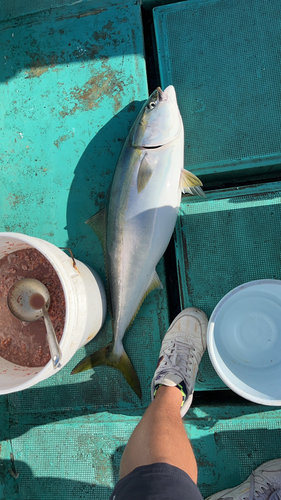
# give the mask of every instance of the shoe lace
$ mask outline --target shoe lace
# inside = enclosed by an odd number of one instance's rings
[[[260,485],[258,481],[256,483],[255,480],[256,478],[254,472],[253,472],[251,476],[250,481],[249,498],[246,500],[255,500],[258,496],[259,500],[268,500],[271,495],[275,492],[275,488],[271,484],[267,482],[262,485]]]
[[[193,354],[191,353],[196,350],[191,346],[182,341],[178,340],[167,347],[163,351],[163,357],[164,355],[163,364],[170,368],[172,368],[173,372],[186,382],[187,387],[189,387],[189,380],[186,376],[186,371],[191,372],[192,366]]]

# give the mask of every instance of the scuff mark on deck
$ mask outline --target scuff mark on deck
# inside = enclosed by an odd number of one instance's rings
[[[67,19],[76,18],[78,19],[86,17],[93,15],[97,15],[103,12],[107,11],[107,8],[102,8],[104,9],[95,9],[95,10],[84,13],[79,14],[75,14],[67,16],[64,16],[57,18],[57,21],[61,21]]]

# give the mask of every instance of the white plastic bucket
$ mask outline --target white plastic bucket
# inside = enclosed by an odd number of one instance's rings
[[[45,367],[23,367],[10,362],[0,357],[0,394],[6,394],[22,390],[32,386],[58,372],[71,359],[78,349],[90,341],[99,331],[104,321],[106,314],[106,298],[103,285],[97,273],[81,262],[75,259],[76,269],[70,256],[54,245],[41,239],[17,233],[0,232],[0,259],[9,254],[18,250],[29,248],[34,248],[41,252],[48,260],[55,270],[60,280],[64,292],[66,312],[63,334],[60,343],[60,347],[62,355],[61,362],[61,368],[54,369],[51,359]]]
[[[271,406],[281,406],[281,327],[280,323],[281,311],[281,280],[265,279],[248,282],[238,286],[232,290],[222,298],[213,311],[209,320],[207,334],[207,346],[210,359],[218,375],[229,388],[245,399],[260,404]]]

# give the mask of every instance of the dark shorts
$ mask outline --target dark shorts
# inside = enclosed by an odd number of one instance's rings
[[[155,463],[155,464],[138,467],[118,482],[109,500],[204,500],[197,486],[189,476],[183,470],[166,463]]]

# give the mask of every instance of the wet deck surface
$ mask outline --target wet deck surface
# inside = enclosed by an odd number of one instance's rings
[[[39,13],[34,2],[24,6],[25,11],[13,10],[7,4],[0,27],[1,44],[4,49],[1,65],[2,138],[1,231],[19,232],[42,238],[60,247],[69,247],[78,259],[92,266],[105,282],[104,261],[99,241],[84,221],[103,207],[122,145],[142,103],[154,85],[173,83],[179,91],[179,100],[184,105],[185,82],[177,83],[176,60],[172,82],[165,77],[163,57],[169,62],[170,53],[161,51],[161,37],[171,37],[172,22],[165,26],[162,10],[155,11],[161,80],[157,73],[156,49],[152,44],[153,23],[152,2],[145,2],[143,13],[135,1],[119,3],[93,0],[66,6],[57,1],[50,10],[42,2]],[[224,163],[221,180],[213,161],[200,167],[195,157],[202,146],[202,140],[193,136],[194,172],[198,174],[200,169],[208,187],[214,188],[205,201],[184,198],[175,233],[175,252],[172,246],[157,268],[164,288],[148,296],[124,339],[124,344],[140,378],[143,394],[141,403],[117,371],[102,367],[74,376],[69,375],[77,362],[111,340],[112,334],[109,314],[102,330],[92,342],[80,350],[63,370],[33,388],[0,398],[1,427],[0,500],[52,500],[55,495],[67,499],[108,499],[116,481],[122,452],[132,431],[150,402],[150,385],[163,335],[179,308],[194,305],[202,308],[209,315],[223,294],[244,281],[267,277],[280,279],[278,249],[280,186],[278,182],[265,186],[261,184],[236,191],[235,207],[232,189],[216,190],[225,181],[240,184],[278,174],[277,158],[279,153],[274,147],[263,152],[270,156],[256,162],[245,160],[238,168],[234,158],[226,157],[232,173],[227,177]],[[184,420],[199,464],[199,485],[204,496],[238,483],[263,461],[279,457],[281,418],[279,409],[252,404],[233,395],[216,375],[206,354],[199,373],[193,407]],[[242,240],[248,236],[248,248],[256,250],[256,259],[270,252],[270,258],[258,267],[238,267],[243,254]],[[204,112],[199,96],[194,94],[197,107],[192,114],[193,126],[198,128]],[[228,248],[232,264],[225,275],[227,265],[222,248]],[[215,238],[217,251],[209,251],[210,237]],[[182,111],[187,128],[189,122],[188,107]],[[255,232],[248,232],[254,211]],[[235,180],[232,175],[240,169],[244,172]],[[270,229],[270,235],[264,236],[264,224]],[[225,229],[225,216],[232,221]],[[222,273],[226,277],[222,288],[220,279]],[[205,278],[199,280],[198,267]],[[241,235],[240,226],[242,222],[245,232]],[[237,262],[233,264],[233,248]],[[277,126],[274,141],[278,142]],[[281,120],[276,111],[275,121]],[[218,261],[222,267],[217,274]],[[234,245],[226,247],[226,240]]]

